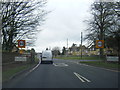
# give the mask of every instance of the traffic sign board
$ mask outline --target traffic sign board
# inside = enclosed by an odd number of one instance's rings
[[[19,49],[19,53],[22,54],[25,52],[21,49],[20,51]]]
[[[26,42],[25,44],[25,40],[18,40],[18,47],[21,48],[25,48]]]
[[[96,40],[96,48],[104,48],[104,40]]]

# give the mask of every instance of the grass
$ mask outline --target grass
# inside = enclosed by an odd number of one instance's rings
[[[2,80],[3,82],[8,80],[14,75],[19,72],[31,67],[36,64],[38,64],[39,60],[36,56],[35,58],[35,62],[32,64],[29,62],[32,60],[30,60],[27,62],[20,63],[16,63],[4,65],[1,67],[3,67],[2,70]]]
[[[106,68],[112,69],[116,69],[120,68],[120,64],[116,63],[105,62],[101,61],[96,62],[94,61],[85,61],[87,62],[80,61],[80,63],[82,63],[95,66]]]
[[[39,58],[35,57],[35,63],[38,63],[39,62]]]
[[[105,58],[101,58],[101,59],[98,57],[88,57],[90,56],[86,57],[84,57],[86,56],[82,57],[83,58],[81,59],[81,57],[78,57],[76,56],[77,57],[73,56],[71,57],[55,57],[55,59],[61,59],[66,60],[102,60],[100,61],[80,61],[80,63],[82,63],[95,66],[106,68],[119,70],[117,69],[120,68],[120,64],[116,63],[108,62],[104,62]]]
[[[18,66],[15,68],[10,68],[6,70],[2,71],[2,80],[3,82],[9,80],[11,76],[15,75],[17,73],[30,67],[35,64],[28,64],[26,65]]]
[[[55,57],[55,59],[59,59],[70,60],[100,60],[100,58],[98,57],[81,57],[83,58],[79,57]],[[104,58],[103,57],[103,59],[104,59]]]

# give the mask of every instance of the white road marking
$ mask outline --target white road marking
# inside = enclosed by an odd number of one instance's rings
[[[69,66],[67,64],[63,63],[53,63],[54,66]]]
[[[37,66],[36,66],[32,69],[28,72],[31,72],[37,68],[40,64],[41,63],[37,64]]]
[[[80,75],[80,77],[81,77],[88,82],[92,82],[91,81]]]
[[[79,74],[75,72],[74,73],[78,78],[79,79],[83,82],[87,82],[85,81],[90,82],[92,82]]]
[[[78,74],[74,72],[74,73],[82,82],[86,82],[78,75],[80,74]]]
[[[53,64],[54,66],[58,66],[54,63]]]
[[[41,62],[39,62],[35,67],[30,70],[29,71],[29,72],[24,75],[26,76],[33,71],[39,66]]]

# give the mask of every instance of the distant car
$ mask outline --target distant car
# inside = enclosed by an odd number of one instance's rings
[[[52,52],[51,50],[44,50],[46,51],[42,51],[41,59],[41,63],[45,63],[50,62],[52,64],[53,63],[53,59]]]

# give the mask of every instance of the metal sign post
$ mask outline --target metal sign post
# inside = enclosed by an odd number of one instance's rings
[[[104,40],[96,40],[96,48],[104,48]],[[99,53],[99,61],[100,59],[100,51]]]

